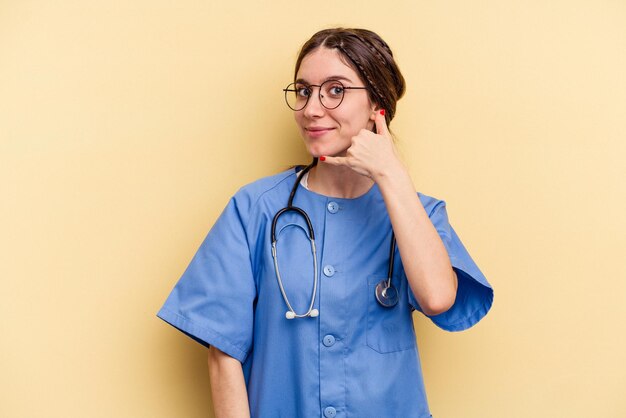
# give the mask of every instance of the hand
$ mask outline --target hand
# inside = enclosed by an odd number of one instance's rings
[[[364,128],[352,139],[351,145],[346,152],[346,156],[342,157],[332,157],[328,156],[320,157],[321,162],[337,166],[345,166],[350,168],[360,174],[368,177],[375,181],[380,176],[389,170],[401,164],[397,156],[392,137],[387,127],[383,110],[376,113],[375,122],[377,134]]]

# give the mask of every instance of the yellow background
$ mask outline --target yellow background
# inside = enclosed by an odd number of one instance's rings
[[[626,4],[623,0],[437,1],[182,1],[4,0],[0,6],[0,417],[207,417],[211,408],[205,349],[154,316],[230,196],[243,184],[308,160],[280,90],[290,81],[298,47],[317,29],[339,25],[372,28],[390,43],[409,86],[392,126],[419,191],[447,200],[451,222],[495,289],[495,304],[489,315],[472,330],[445,334],[422,317],[415,319],[430,405],[435,418],[568,417],[626,417],[626,268],[626,169]]]

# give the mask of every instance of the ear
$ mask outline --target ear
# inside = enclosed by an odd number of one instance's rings
[[[373,133],[377,133],[376,125],[375,121],[377,116],[377,114],[379,111],[378,105],[374,104],[371,105],[371,110],[369,118],[369,120],[374,122],[371,127],[370,129]]]
[[[371,120],[375,120],[376,118],[376,116],[379,111],[379,107],[377,104],[373,103],[371,105],[371,111],[369,119]]]

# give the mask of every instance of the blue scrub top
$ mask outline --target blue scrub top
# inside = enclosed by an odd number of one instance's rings
[[[296,177],[294,169],[257,181],[240,189],[230,201],[159,312],[158,316],[205,346],[212,345],[242,362],[252,418],[272,418],[317,417],[328,418],[389,416],[408,418],[430,418],[412,320],[412,310],[421,310],[409,287],[399,253],[395,255],[393,282],[400,294],[399,304],[392,308],[383,308],[375,299],[375,285],[387,277],[391,225],[381,193],[375,184],[366,194],[354,199],[330,198],[299,187],[293,203],[307,212],[315,230],[319,269],[318,295],[315,304],[320,317],[288,320],[284,317],[287,310],[278,285],[271,252],[271,224],[275,213],[285,206]],[[442,239],[458,277],[458,291],[455,304],[447,312],[429,318],[441,329],[460,332],[477,323],[490,309],[493,299],[492,288],[471,258],[448,221],[445,202],[418,193],[421,202]],[[290,302],[297,313],[307,312],[313,288],[313,260],[304,220],[292,212],[280,217],[276,230],[280,273]]]

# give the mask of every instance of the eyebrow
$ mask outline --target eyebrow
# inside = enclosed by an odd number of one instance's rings
[[[352,80],[344,76],[338,75],[333,75],[335,76],[330,76],[323,79],[322,83],[330,80],[334,80],[352,82]],[[296,83],[300,83],[310,85],[305,79],[300,78],[295,81]]]

